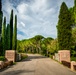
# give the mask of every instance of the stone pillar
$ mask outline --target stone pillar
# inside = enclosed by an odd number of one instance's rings
[[[60,50],[59,52],[58,50],[59,58],[59,62],[65,61],[70,62],[70,50]]]
[[[71,61],[71,70],[75,70],[74,67],[75,64],[76,66],[76,62],[75,61]]]
[[[16,58],[16,51],[14,50],[6,50],[5,54],[5,58],[9,61],[11,61],[15,62]]]

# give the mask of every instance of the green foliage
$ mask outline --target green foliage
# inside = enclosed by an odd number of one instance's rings
[[[3,15],[2,8],[2,4],[1,0],[0,1],[0,53],[2,56],[2,49],[1,51],[2,47],[1,39],[2,27],[2,23]]]
[[[59,49],[61,50],[65,50],[63,49],[67,50],[65,49],[70,50],[71,48],[71,37],[72,33],[71,35],[72,29],[71,28],[72,22],[71,24],[72,20],[71,22],[71,16],[69,12],[68,8],[64,2],[63,2],[60,9],[59,19],[57,29],[58,27],[58,37]]]
[[[6,40],[7,44],[6,49],[9,50],[10,50],[10,25],[8,23],[6,30]]]
[[[3,13],[4,12],[0,11],[0,37],[1,35],[2,27],[2,23]]]
[[[17,41],[17,50],[18,50],[18,52],[39,53],[45,55],[45,56],[49,56],[49,54],[54,54],[54,52],[57,52],[57,45],[56,44],[57,44],[57,41],[50,37],[47,38],[44,38],[43,36],[40,35],[38,35],[34,37],[29,39],[24,39],[24,40],[20,41],[19,40]],[[53,40],[55,41],[54,46],[53,46],[53,43],[51,43]],[[52,46],[53,46],[53,47]]]
[[[75,17],[74,12],[74,8],[75,7],[69,9],[70,16],[71,14],[71,19],[72,27],[75,26]]]
[[[5,57],[4,56],[0,56],[0,61],[4,61],[5,59]]]
[[[4,54],[6,47],[6,17],[4,17],[4,21],[2,27],[2,42],[3,54]]]
[[[75,26],[76,24],[76,0],[74,0],[74,12],[75,22]]]
[[[22,60],[28,57],[25,53],[21,53],[21,60]]]
[[[76,27],[72,29],[72,38],[73,40],[72,41],[75,46],[76,43]]]
[[[1,0],[0,1],[0,37],[1,35],[2,23],[3,14],[2,9],[2,4]]]
[[[74,0],[74,4],[76,7],[76,0]]]
[[[15,21],[14,28],[13,39],[13,43],[12,46],[13,44],[12,49],[15,50],[16,50],[17,44],[17,15],[15,15]]]
[[[76,57],[71,57],[71,61],[76,61]]]
[[[11,10],[10,21],[10,50],[12,50],[12,45],[13,33],[13,10]]]

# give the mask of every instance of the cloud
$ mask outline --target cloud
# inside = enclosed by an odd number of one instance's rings
[[[21,24],[24,28],[25,26],[25,25],[22,21]]]
[[[30,38],[34,36],[39,34],[44,36],[47,37],[51,37],[56,38],[57,36],[57,31],[56,26],[58,21],[58,17],[61,3],[64,1],[68,6],[69,7],[73,6],[74,3],[73,2],[75,1],[71,0],[67,1],[69,0],[54,0],[56,1],[52,0],[14,0],[16,1],[10,0],[2,0],[3,2],[3,10],[4,16],[8,17],[7,18],[8,23],[9,21],[9,20],[11,9],[15,10],[14,11],[14,14],[17,14],[18,18],[18,24],[17,22],[18,26],[17,25],[18,31],[17,30],[18,35],[18,39],[25,39]]]

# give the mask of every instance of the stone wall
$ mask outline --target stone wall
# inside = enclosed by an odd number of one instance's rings
[[[70,50],[60,50],[59,52],[58,50],[59,58],[59,62],[65,61],[70,62]]]
[[[16,60],[16,51],[14,50],[6,50],[5,55],[5,57],[7,61],[11,61],[15,62]]]
[[[59,50],[57,54],[56,52],[54,56],[53,55],[53,59],[54,59],[60,62],[64,65],[68,67],[69,68],[71,68],[71,70],[76,70],[76,62],[74,61],[70,61],[70,50]]]

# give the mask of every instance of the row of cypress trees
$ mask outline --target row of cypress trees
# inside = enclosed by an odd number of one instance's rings
[[[76,0],[74,0],[74,8],[73,8],[72,13],[69,11],[69,9],[65,3],[65,2],[63,2],[60,9],[60,14],[59,14],[59,21],[58,21],[57,29],[58,29],[58,44],[59,44],[59,50],[70,50],[71,49],[71,45],[72,45],[72,26],[76,24]],[[73,14],[73,15],[72,15]]]
[[[1,24],[3,25],[0,25],[1,26],[0,30],[1,28],[1,41],[0,41],[2,48],[1,46],[2,49],[1,54],[5,55],[3,54],[5,54],[5,50],[13,50],[11,49],[16,50],[17,42],[17,15],[15,15],[15,19],[13,18],[14,14],[13,15],[13,10],[11,10],[10,19],[10,23],[8,24],[6,24],[6,17],[4,17],[3,21],[0,21],[3,23],[0,23]],[[1,5],[0,9],[2,9],[2,4],[0,4]],[[0,18],[1,20],[3,19],[1,18]],[[1,0],[0,1],[1,3]],[[0,13],[0,15],[1,15],[1,14]],[[3,15],[2,16],[3,18]],[[14,26],[13,27],[13,25],[14,25]]]

